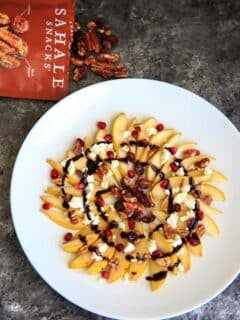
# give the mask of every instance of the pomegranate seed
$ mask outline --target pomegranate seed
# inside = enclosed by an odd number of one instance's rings
[[[98,129],[102,130],[106,128],[106,123],[102,121],[98,121],[97,124]]]
[[[204,218],[204,212],[201,210],[197,210],[197,212],[196,212],[198,220],[203,220]]]
[[[84,189],[84,185],[85,187],[84,183],[81,183],[81,182],[77,184],[76,183],[75,187],[77,190],[81,190]]]
[[[68,241],[72,240],[73,236],[74,235],[70,232],[69,232],[65,234],[64,239],[66,241]]]
[[[211,196],[209,195],[205,195],[207,196],[204,196],[203,200],[206,204],[211,205],[211,204],[213,200]]]
[[[107,230],[104,230],[103,234],[104,232],[104,236],[109,237],[113,236],[112,235],[112,231],[109,229],[105,229]]]
[[[45,202],[42,206],[43,209],[48,210],[51,208],[52,208],[52,204],[48,202]]]
[[[134,220],[128,220],[128,223],[129,229],[133,230],[134,229],[136,224]]]
[[[176,162],[172,162],[170,165],[171,170],[174,172],[178,171],[179,167]]]
[[[160,249],[156,249],[156,250],[152,252],[152,258],[155,259],[159,258],[161,256],[162,252]]]
[[[120,243],[116,245],[116,250],[119,251],[123,251],[125,247],[124,244]]]
[[[127,151],[127,160],[131,162],[135,162],[135,154],[134,153],[129,151],[128,153]]]
[[[107,151],[107,156],[109,159],[113,159],[114,157],[114,152],[112,151]]]
[[[200,242],[200,241],[197,235],[196,234],[192,234],[192,236],[188,239],[190,240],[188,240],[191,246],[197,246]]]
[[[156,126],[156,128],[158,131],[162,131],[164,128],[164,124],[160,123]]]
[[[160,182],[160,186],[165,189],[167,188],[169,184],[169,180],[167,179],[165,179]]]
[[[174,205],[174,211],[179,212],[181,211],[181,205],[177,203],[175,204]]]
[[[139,132],[136,130],[135,130],[131,132],[132,137],[135,139],[139,138],[138,137]]]
[[[135,129],[138,133],[141,131],[141,127],[140,126],[136,126]]]
[[[105,202],[103,198],[102,197],[98,197],[96,201],[96,204],[101,207],[103,207],[105,204]]]
[[[128,174],[127,172],[129,178],[133,178],[135,175],[135,171],[133,170],[128,170]]]
[[[196,156],[200,155],[200,151],[196,149]]]
[[[110,274],[109,271],[102,271],[101,276],[103,277],[101,278],[108,279]]]
[[[104,139],[105,141],[110,143],[111,141],[112,143],[112,135],[110,134],[106,134],[104,137]]]
[[[58,178],[59,174],[57,170],[56,169],[52,169],[50,174],[52,179],[54,179]]]
[[[176,147],[170,147],[169,150],[171,154],[175,155],[177,152],[178,148]]]

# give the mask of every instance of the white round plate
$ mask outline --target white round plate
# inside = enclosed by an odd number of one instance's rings
[[[239,166],[240,162],[240,134],[224,115],[204,99],[184,89],[162,82],[140,79],[128,79],[103,82],[77,91],[56,104],[34,126],[23,143],[15,164],[11,185],[11,205],[14,224],[19,240],[26,255],[35,269],[50,286],[69,301],[92,312],[117,319],[160,319],[182,314],[208,301],[222,291],[238,274],[240,263],[240,207],[238,197],[240,186]],[[69,270],[67,266],[70,256],[61,250],[62,235],[67,231],[54,224],[39,212],[40,202],[39,197],[49,182],[49,168],[45,161],[49,157],[61,160],[67,148],[71,145],[75,138],[94,134],[97,120],[111,121],[118,112],[125,112],[130,116],[136,116],[141,119],[150,116],[155,116],[168,127],[172,127],[182,132],[188,141],[198,141],[200,150],[216,157],[215,168],[221,171],[229,178],[229,182],[222,187],[226,194],[227,201],[216,206],[225,213],[214,217],[221,230],[220,236],[216,238],[208,236],[204,238],[204,254],[202,258],[192,258],[191,271],[176,277],[170,275],[163,288],[156,292],[151,292],[148,282],[143,278],[136,283],[123,280],[111,285],[97,280],[82,271]]]

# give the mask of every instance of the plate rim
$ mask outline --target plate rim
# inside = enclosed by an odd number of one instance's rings
[[[240,133],[237,128],[221,110],[201,96],[193,92],[178,85],[162,81],[144,78],[130,78],[126,79],[120,79],[104,81],[88,85],[88,86],[79,89],[71,93],[62,99],[53,104],[47,111],[43,113],[28,132],[20,146],[13,167],[10,182],[10,205],[11,217],[18,242],[23,252],[31,266],[50,288],[69,302],[76,306],[94,314],[116,319],[123,320],[129,319],[130,320],[139,319],[131,316],[123,317],[115,315],[111,313],[105,312],[98,313],[84,306],[80,305],[76,302],[70,300],[64,293],[60,292],[49,283],[45,276],[42,275],[36,266],[32,263],[31,258],[27,253],[20,239],[21,237],[14,216],[13,209],[14,183],[18,162],[25,146],[30,138],[32,133],[42,120],[61,106],[62,109],[66,108],[66,104],[64,102],[71,98],[73,95],[77,95],[79,92],[91,90],[96,87],[107,86],[113,83],[124,82],[146,82],[169,86],[176,89],[182,90],[194,96],[199,99],[200,98],[219,114],[235,132],[238,136],[239,141],[240,143]],[[225,285],[215,292],[215,294],[209,297],[189,308],[182,308],[182,311],[173,313],[169,312],[166,316],[143,317],[139,318],[142,320],[168,319],[188,313],[200,307],[214,299],[221,293],[236,279],[240,272],[240,259],[238,269],[238,270],[232,273]]]

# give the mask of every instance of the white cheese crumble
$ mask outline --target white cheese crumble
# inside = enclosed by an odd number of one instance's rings
[[[171,192],[167,189],[165,189],[164,193],[167,195],[171,194],[169,193]]]
[[[88,157],[92,160],[96,160],[96,154],[94,152],[90,152],[88,155]]]
[[[119,166],[119,161],[117,160],[113,160],[111,163],[112,168],[118,168]]]
[[[124,250],[125,253],[130,253],[135,250],[135,246],[131,243],[129,241],[128,243]]]
[[[98,225],[100,221],[99,216],[95,216],[93,220],[92,218],[93,221],[92,222],[93,225]]]
[[[175,175],[180,176],[184,176],[184,170],[181,166],[176,172]]]
[[[96,159],[96,156],[100,154],[104,157],[106,156],[106,152],[112,150],[113,146],[113,144],[112,143],[108,144],[104,143],[99,143],[101,144],[95,144],[90,148],[90,152],[89,156],[92,157],[90,156],[92,153],[93,158]]]
[[[75,166],[73,161],[70,161],[68,168],[68,173],[69,175],[73,175],[75,172]]]
[[[195,206],[195,201],[194,197],[188,194],[186,193],[188,192],[182,192],[178,194],[175,197],[173,202],[176,203],[182,204],[181,203],[187,206],[188,208],[193,209]]]
[[[171,156],[171,154],[167,149],[163,149],[163,151],[161,157],[161,165],[167,162]]]
[[[179,213],[175,212],[171,214],[170,215],[168,219],[167,218],[167,222],[174,230],[177,226],[178,218],[178,214]]]
[[[178,148],[176,153],[175,156],[176,158],[180,158],[182,152],[181,148]]]
[[[172,188],[172,193],[174,194],[179,192],[180,190],[180,188],[178,187],[174,187],[176,188]]]
[[[94,182],[94,175],[88,175],[87,180],[88,183]]]
[[[204,169],[204,175],[211,175],[213,172],[213,170],[207,167]]]
[[[94,261],[100,261],[104,259],[99,255],[97,255],[94,251],[92,254],[92,258],[96,260]]]
[[[176,247],[182,244],[182,240],[180,236],[178,235],[176,235],[174,240],[170,240],[170,242],[173,247]]]
[[[186,221],[191,218],[195,217],[195,215],[193,211],[192,210],[188,210],[190,211],[187,211],[185,215],[180,217],[180,220],[184,222],[185,221]]]
[[[129,149],[128,145],[124,145],[121,149],[122,151],[127,152],[129,151]]]
[[[151,255],[157,248],[157,245],[155,240],[150,240],[150,242],[148,244],[148,250]]]
[[[84,209],[83,206],[83,201],[81,197],[72,197],[70,201],[68,203],[70,207],[70,208],[81,209],[83,210]]]
[[[124,222],[119,222],[119,226],[124,232],[126,230],[126,226]]]
[[[124,131],[122,134],[123,139],[124,138],[129,138],[127,137],[131,136],[131,132],[129,131]]]
[[[109,246],[105,243],[104,243],[99,247],[99,251],[102,255],[103,254],[107,251],[108,247]]]
[[[151,136],[156,134],[157,133],[157,129],[153,127],[150,127],[149,129],[148,127],[146,131],[148,136]]]
[[[183,187],[181,189],[182,192],[189,192],[191,188],[190,185],[186,184],[188,185],[186,185]]]

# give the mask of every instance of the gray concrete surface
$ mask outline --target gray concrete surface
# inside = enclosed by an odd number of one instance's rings
[[[240,129],[240,93],[239,89],[240,79],[240,0],[146,0],[132,1],[122,0],[117,2],[112,0],[84,0],[77,2],[77,16],[83,23],[99,14],[103,15],[121,39],[120,44],[116,51],[121,53],[123,62],[129,66],[131,77],[150,78],[170,82],[188,89],[202,96],[215,105]],[[0,98],[0,281],[0,320],[57,320],[104,319],[79,308],[66,301],[49,287],[32,268],[25,256],[16,238],[11,219],[9,201],[9,188],[12,169],[18,151],[26,135],[34,124],[53,104],[52,102],[34,101]],[[238,277],[226,290],[212,301],[190,313],[174,318],[174,320],[221,320],[240,319],[240,278]],[[71,92],[103,79],[90,74],[87,79],[79,83],[71,83]]]

